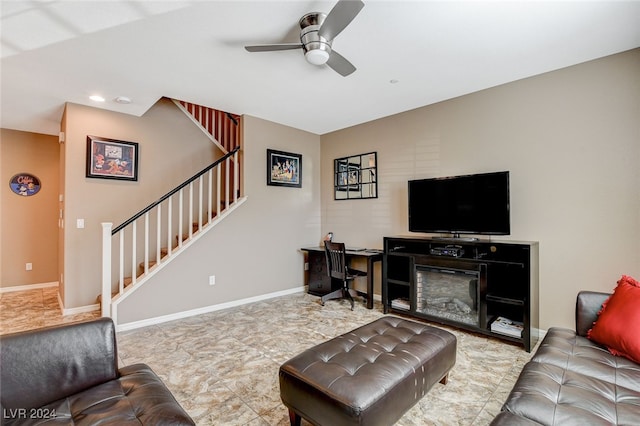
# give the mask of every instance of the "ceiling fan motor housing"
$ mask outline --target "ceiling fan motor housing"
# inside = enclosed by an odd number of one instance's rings
[[[303,49],[307,62],[319,66],[325,64],[343,77],[350,75],[356,70],[355,66],[332,48],[333,39],[348,26],[365,5],[361,0],[339,0],[328,14],[317,12],[308,13],[300,18],[299,23],[301,29],[300,34],[300,43],[287,43],[245,46],[245,50],[252,52],[262,52]]]
[[[305,57],[307,61],[315,65],[321,65],[326,63],[331,53],[331,42],[318,34],[318,32],[327,15],[320,12],[313,12],[305,15],[301,18],[299,22],[301,29],[300,39],[305,53]]]

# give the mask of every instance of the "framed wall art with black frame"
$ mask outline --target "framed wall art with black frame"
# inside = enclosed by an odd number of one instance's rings
[[[269,149],[267,149],[267,185],[301,188],[302,184],[302,155]]]
[[[139,148],[138,143],[92,136],[87,136],[87,140],[86,177],[90,178],[111,179],[130,181],[138,181],[138,166]]]

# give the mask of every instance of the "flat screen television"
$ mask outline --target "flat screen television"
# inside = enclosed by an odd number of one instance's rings
[[[497,235],[510,235],[509,171],[488,173],[415,180],[408,181],[408,203],[409,231],[427,233],[448,233],[457,238],[461,234]]]

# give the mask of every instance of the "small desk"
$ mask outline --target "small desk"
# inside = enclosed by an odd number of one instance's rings
[[[300,250],[308,252],[309,274],[309,293],[320,296],[327,294],[334,290],[341,288],[342,284],[332,281],[327,272],[325,248],[319,246],[315,247],[305,247]],[[367,309],[373,309],[374,282],[374,263],[382,260],[383,255],[382,250],[369,249],[353,251],[347,249],[345,252],[348,264],[352,258],[366,259],[367,263]]]

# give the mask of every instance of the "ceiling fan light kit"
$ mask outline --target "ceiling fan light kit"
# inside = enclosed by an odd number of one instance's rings
[[[308,62],[314,65],[321,65],[326,64],[330,56],[328,50],[317,49],[313,49],[315,50],[310,50],[305,53],[305,57]]]
[[[296,43],[244,46],[248,52],[259,52],[285,50],[303,48],[306,60],[313,65],[321,65],[326,64],[335,71],[345,77],[357,70],[349,61],[332,49],[332,40],[348,26],[364,6],[362,0],[340,0],[328,14],[316,12],[306,14],[298,21],[301,28],[300,39],[300,44]]]

